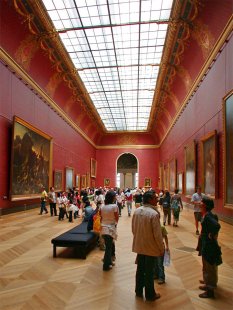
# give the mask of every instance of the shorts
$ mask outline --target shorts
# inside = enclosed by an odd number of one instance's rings
[[[202,213],[200,212],[194,212],[194,216],[196,220],[197,221],[201,222],[202,217]]]

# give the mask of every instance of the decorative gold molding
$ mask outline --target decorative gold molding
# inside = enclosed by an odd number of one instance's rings
[[[204,64],[201,69],[198,75],[194,81],[193,84],[188,93],[184,99],[182,105],[181,105],[168,129],[160,143],[159,146],[161,146],[163,142],[166,138],[173,127],[182,113],[188,103],[188,102],[204,77],[211,66],[217,55],[227,39],[231,33],[233,28],[233,16],[231,16],[228,22],[223,31],[219,37],[213,48],[212,52],[209,56],[209,57]]]
[[[155,149],[159,148],[159,145],[118,145],[100,146],[99,145],[95,147],[97,148],[95,149]]]
[[[48,96],[45,92],[28,74],[11,58],[9,54],[0,47],[0,57],[11,69],[13,71],[27,84],[34,89],[37,94],[46,101],[49,106],[59,115],[60,115],[65,122],[66,122],[76,131],[87,141],[94,147],[96,147],[96,146],[92,140],[76,125],[72,119],[68,117],[60,107]]]
[[[25,23],[27,23],[29,30],[35,37],[42,49],[47,53],[50,60],[58,72],[63,75],[63,79],[72,91],[74,96],[81,99],[81,103],[82,107],[93,121],[98,124],[99,128],[103,133],[107,133],[103,123],[97,111],[94,106],[90,97],[79,75],[61,41],[58,33],[54,28],[52,23],[41,1],[27,0],[25,5],[23,1],[14,0],[15,11],[23,17]],[[28,10],[29,6],[31,10],[29,14]],[[52,42],[52,46],[48,42]],[[37,29],[40,25],[40,30]]]

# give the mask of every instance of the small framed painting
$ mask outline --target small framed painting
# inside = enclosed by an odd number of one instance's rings
[[[75,181],[76,185],[75,183],[76,187],[76,188],[80,189],[80,174],[76,174],[76,183]]]
[[[82,175],[81,180],[81,187],[82,189],[86,188],[86,175]]]
[[[73,180],[74,176],[74,172],[73,168],[69,167],[66,167],[66,190],[72,189],[74,184]]]
[[[62,171],[60,170],[55,170],[54,173],[54,189],[56,192],[61,191],[62,191],[62,184],[63,178]]]
[[[183,173],[181,172],[180,171],[177,175],[177,188],[180,194],[184,193],[183,192]]]
[[[90,166],[91,172],[91,177],[95,178],[96,177],[96,173],[97,163],[95,159],[91,158],[91,168]]]
[[[196,146],[195,141],[191,141],[184,149],[185,155],[185,195],[189,197],[191,197],[194,192],[195,192],[196,178]]]
[[[144,180],[144,187],[151,187],[151,178],[146,177]]]
[[[110,185],[110,179],[108,178],[104,178],[104,185],[105,187],[109,187]]]

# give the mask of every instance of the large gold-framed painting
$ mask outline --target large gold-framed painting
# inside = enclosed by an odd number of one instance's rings
[[[16,116],[14,118],[12,136],[11,176],[10,189],[11,201],[20,200],[31,199],[40,197],[40,195],[43,185],[48,190],[52,183],[52,137],[43,132],[20,118]]]
[[[63,179],[62,171],[60,170],[55,170],[54,173],[54,189],[56,192],[61,191],[62,191],[62,187]]]
[[[94,177],[95,179],[96,175],[97,163],[95,159],[91,158],[91,168],[90,166],[91,172],[91,177]]]
[[[66,167],[65,171],[66,173],[66,190],[73,189],[74,183],[74,169],[71,167]]]
[[[224,125],[223,123],[224,133],[224,168],[224,206],[229,208],[233,208],[233,164],[232,166],[233,160],[233,90],[231,90],[231,92],[226,96],[225,97],[223,101],[223,115]]]
[[[217,166],[216,162],[217,146],[217,135],[216,131],[213,131],[201,138],[201,146],[202,168],[202,189],[205,194],[211,196],[212,198],[216,198],[217,188]]]
[[[195,170],[196,172],[196,156],[195,145],[195,141],[191,141],[184,149],[185,153],[185,195],[190,197],[195,191],[196,175]]]
[[[169,191],[173,193],[174,193],[174,192],[176,188],[176,159],[172,159],[169,163]]]

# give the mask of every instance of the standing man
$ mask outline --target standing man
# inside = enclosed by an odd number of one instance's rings
[[[198,224],[199,221],[200,223],[202,218],[201,207],[202,199],[203,199],[205,195],[202,193],[201,192],[201,186],[198,185],[196,188],[196,194],[195,192],[192,196],[191,202],[193,203],[194,207],[194,213],[195,223],[196,231],[196,235],[199,235]]]
[[[132,251],[137,253],[137,260],[136,283],[135,292],[137,297],[143,298],[143,289],[145,286],[145,297],[147,301],[153,301],[160,298],[160,294],[156,294],[154,287],[154,273],[155,257],[163,256],[164,252],[164,248],[162,235],[159,216],[159,213],[156,211],[157,199],[155,192],[151,190],[144,193],[143,198],[143,205],[135,210],[132,220],[132,224],[133,242]]]
[[[48,195],[50,206],[50,213],[52,217],[54,213],[55,216],[57,216],[56,203],[56,194],[54,190],[54,187],[50,187],[50,193],[49,191]]]
[[[42,215],[43,211],[45,211],[45,213],[48,213],[46,206],[46,201],[48,197],[48,195],[46,191],[44,186],[42,187],[41,200],[41,209],[39,214]]]
[[[125,194],[126,203],[128,212],[128,216],[131,216],[132,204],[133,200],[133,196],[130,189],[129,188]]]

